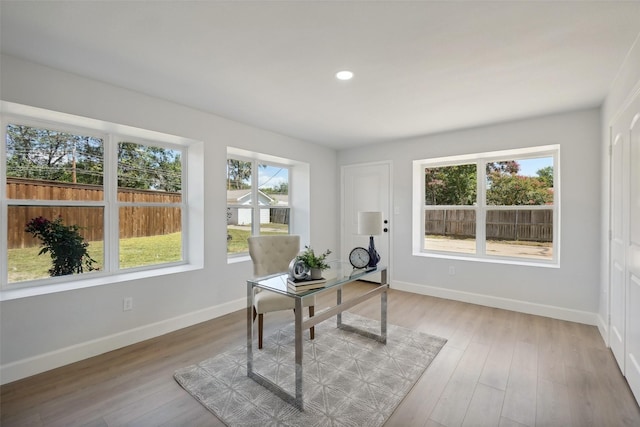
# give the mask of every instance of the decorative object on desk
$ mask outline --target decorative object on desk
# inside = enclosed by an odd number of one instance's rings
[[[380,256],[376,250],[373,236],[382,234],[382,212],[358,212],[358,235],[368,235],[370,236],[368,252],[369,252],[369,260],[367,268],[375,268],[380,260]]]
[[[349,256],[349,260],[352,266],[357,269],[362,269],[368,266],[370,259],[369,251],[365,248],[361,247],[356,247],[351,251]]]
[[[311,279],[293,280],[290,278],[287,283],[288,287],[288,290],[295,292],[302,292],[310,290],[324,287],[327,280],[324,278],[317,279],[315,280]]]
[[[310,274],[310,270],[304,262],[295,258],[289,263],[289,279],[294,281],[305,280],[309,278]]]
[[[310,272],[310,278],[313,280],[322,279],[322,271],[330,268],[326,261],[327,256],[332,253],[331,250],[326,250],[322,255],[316,255],[313,249],[309,246],[305,246],[305,250],[299,254],[296,258],[296,260],[301,261],[309,268]]]
[[[303,359],[305,410],[301,411],[286,402],[264,387],[246,376],[246,347],[242,345],[176,372],[174,378],[189,393],[229,427],[279,425],[299,426],[344,425],[379,427],[385,423],[440,351],[446,340],[428,334],[389,324],[387,345],[335,327],[335,318],[317,324],[318,336],[314,341],[304,340],[305,353]],[[290,391],[293,384],[290,373],[295,371],[293,323],[266,337],[264,349],[254,355],[254,370]],[[380,322],[345,312],[342,317],[346,323],[375,332],[380,330]]]

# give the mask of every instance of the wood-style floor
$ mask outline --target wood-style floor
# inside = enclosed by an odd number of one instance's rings
[[[448,342],[416,385],[387,422],[385,426],[599,426],[640,426],[640,410],[614,360],[595,327],[391,290],[389,296],[389,322],[398,325],[447,338]],[[174,371],[244,343],[246,331],[245,311],[241,310],[223,317],[0,387],[1,426],[219,426],[224,425],[180,387],[172,377]],[[379,299],[373,298],[350,311],[379,320]],[[293,319],[291,311],[266,315],[266,333]],[[334,300],[334,294],[330,293],[318,301],[319,308]],[[357,282],[350,291],[371,285]]]

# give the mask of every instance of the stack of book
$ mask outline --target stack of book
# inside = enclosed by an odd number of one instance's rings
[[[324,287],[326,282],[325,278],[314,280],[296,280],[289,278],[288,281],[288,290],[291,292],[305,292],[310,290]]]

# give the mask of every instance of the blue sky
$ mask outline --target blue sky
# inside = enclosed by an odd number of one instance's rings
[[[537,172],[538,170],[548,166],[553,166],[553,157],[545,157],[543,158],[535,158],[531,159],[517,160],[520,166],[519,175],[528,176],[537,176]]]
[[[258,168],[259,175],[258,179],[259,183],[259,188],[271,188],[278,187],[282,183],[288,183],[288,169],[267,165],[266,168]]]

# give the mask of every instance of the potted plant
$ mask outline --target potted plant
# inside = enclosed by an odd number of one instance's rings
[[[305,250],[298,255],[295,259],[302,261],[310,270],[312,280],[322,279],[322,271],[330,268],[326,261],[326,257],[331,254],[331,250],[327,250],[320,255],[316,255],[313,249],[309,246],[305,246]]]

